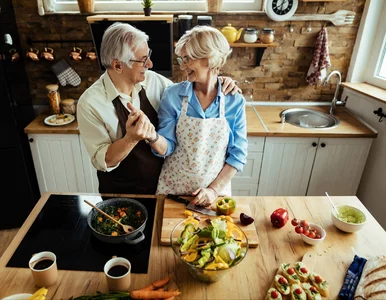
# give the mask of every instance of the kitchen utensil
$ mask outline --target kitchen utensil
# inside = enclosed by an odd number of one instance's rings
[[[164,201],[162,213],[163,218],[162,219],[161,237],[160,240],[161,244],[170,246],[170,236],[171,232],[176,224],[186,219],[188,217],[183,213],[186,209],[185,203],[179,203],[166,197]],[[240,220],[240,214],[242,213],[246,214],[250,216],[254,216],[251,210],[249,202],[246,198],[239,198],[235,197],[234,199],[237,203],[236,210],[233,214],[228,216],[228,217],[232,218],[234,223],[242,229],[248,238],[249,247],[254,248],[258,247],[259,243],[259,237],[256,230],[255,221],[248,225],[243,225]],[[215,218],[211,216],[201,217],[200,223],[203,225],[208,225],[205,221],[209,218]]]
[[[72,47],[70,51],[69,58],[70,56],[70,59],[77,61],[81,61],[82,59],[82,49],[78,47]]]
[[[100,213],[102,214],[114,222],[120,225],[126,233],[130,233],[134,231],[135,229],[135,228],[129,225],[125,225],[116,220],[112,217],[88,201],[86,200],[83,201],[95,209]]]
[[[336,215],[339,216],[339,212],[332,201],[332,200],[327,192],[325,192],[326,195],[332,206],[335,211]]]
[[[352,11],[344,10],[338,10],[338,11],[332,14],[320,14],[300,15],[295,15],[288,19],[290,21],[329,21],[336,26],[338,26],[349,25],[353,23],[356,13]]]
[[[235,28],[230,25],[232,24],[228,24],[228,26],[223,27],[221,30],[222,33],[226,38],[229,43],[233,43],[239,39],[244,28],[241,28],[238,30]]]
[[[98,211],[94,209],[90,211],[87,217],[87,222],[89,227],[92,231],[95,237],[101,241],[107,243],[111,243],[115,244],[124,243],[128,244],[133,245],[137,244],[145,239],[145,235],[143,232],[145,228],[148,217],[148,212],[145,206],[137,200],[128,198],[113,198],[96,203],[97,208],[102,209],[109,206],[122,207],[129,207],[136,211],[140,211],[144,218],[143,224],[138,224],[139,227],[133,231],[129,233],[124,233],[117,236],[113,236],[108,234],[104,234],[96,230],[93,226],[94,221]]]
[[[186,209],[190,210],[203,214],[211,216],[217,216],[217,214],[215,211],[199,206],[193,204],[188,200],[181,197],[177,195],[172,195],[170,194],[166,197],[168,198],[178,202],[186,205]]]

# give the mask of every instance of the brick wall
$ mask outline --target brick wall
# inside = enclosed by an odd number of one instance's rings
[[[230,23],[237,28],[256,27],[260,29],[264,27],[269,27],[275,29],[275,40],[278,44],[278,48],[267,48],[259,66],[255,66],[256,49],[252,48],[234,48],[222,73],[235,79],[243,90],[247,101],[330,101],[334,92],[335,84],[330,84],[326,87],[308,86],[304,79],[312,60],[314,44],[318,33],[323,26],[327,26],[330,56],[332,65],[329,71],[340,70],[345,81],[358,28],[366,0],[347,0],[342,2],[300,2],[298,7],[297,14],[309,13],[330,14],[340,9],[350,10],[356,12],[354,25],[335,27],[332,23],[320,21],[306,22],[273,22],[265,14],[213,14],[213,25],[220,29]],[[92,45],[92,38],[85,14],[64,14],[39,16],[37,12],[37,0],[13,0],[23,53],[31,46],[27,42],[28,38],[35,40],[82,40],[86,42],[71,44],[51,43],[47,46],[54,48],[56,59],[68,58],[69,49],[74,46],[80,47],[86,52]],[[48,105],[45,85],[57,82],[57,78],[51,70],[52,63],[44,61],[34,62],[26,61],[26,67],[33,101],[34,105]],[[82,79],[81,85],[77,87],[68,86],[60,88],[62,99],[67,98],[78,99],[82,92],[100,76],[100,72],[97,62],[85,60],[78,62],[67,60]],[[180,81],[184,79],[183,73],[179,69],[178,65],[174,65],[173,81]],[[40,50],[44,48],[45,44],[37,43],[32,45]],[[291,24],[294,30],[292,34],[288,29]],[[178,28],[175,22],[174,27],[176,36]],[[193,24],[195,24],[197,14],[194,14]],[[306,31],[311,26],[311,32]]]

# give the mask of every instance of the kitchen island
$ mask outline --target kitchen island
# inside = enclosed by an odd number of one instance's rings
[[[355,196],[339,197],[332,197],[335,204],[344,203],[360,207],[365,211],[369,221],[360,232],[350,234],[339,231],[331,222],[331,207],[326,197],[232,197],[239,203],[248,203],[250,207],[259,239],[258,247],[249,249],[246,258],[233,270],[218,282],[210,284],[202,283],[193,279],[186,268],[175,256],[170,246],[164,246],[160,244],[164,197],[132,195],[106,195],[112,198],[118,196],[155,199],[156,206],[149,265],[147,274],[132,274],[132,280],[131,289],[143,287],[154,281],[167,276],[171,277],[171,287],[180,289],[182,293],[178,299],[263,299],[281,263],[294,263],[302,259],[306,253],[313,252],[314,262],[313,269],[324,277],[330,285],[330,298],[336,299],[346,272],[354,256],[354,251],[364,257],[386,254],[386,233],[378,223]],[[45,192],[3,255],[0,259],[0,298],[13,294],[22,293],[32,293],[38,289],[34,285],[28,265],[24,268],[11,268],[6,266],[51,194]],[[47,299],[65,299],[82,295],[93,294],[97,291],[108,292],[103,271],[97,272],[59,270],[59,277],[56,285],[49,287]],[[324,241],[318,245],[312,246],[305,244],[289,222],[282,229],[274,228],[270,222],[269,216],[278,207],[287,208],[291,219],[295,216],[300,219],[319,224],[326,229],[327,235]],[[100,194],[77,194],[91,197]]]

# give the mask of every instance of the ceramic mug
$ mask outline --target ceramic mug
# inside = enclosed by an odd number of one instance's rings
[[[114,257],[107,261],[104,267],[104,271],[106,278],[107,284],[110,291],[128,291],[131,283],[131,263],[126,259],[122,257]]]
[[[18,62],[20,60],[20,56],[16,49],[15,48],[11,48],[13,49],[9,50],[9,52],[11,56],[11,61],[14,62]]]
[[[78,47],[72,47],[72,49],[70,51],[70,55],[69,55],[71,59],[77,61],[81,61],[82,59],[82,49]]]
[[[26,58],[33,61],[39,61],[39,50],[35,48],[29,48],[29,49],[26,54]]]
[[[56,255],[52,252],[47,251],[43,251],[33,255],[29,262],[29,267],[30,267],[35,284],[39,287],[47,287],[52,285],[56,283],[58,275],[57,265],[56,260]]]
[[[41,57],[46,60],[49,61],[53,61],[54,59],[54,50],[52,48],[48,47],[44,47],[44,51],[42,53]]]
[[[92,61],[95,61],[97,58],[96,54],[95,49],[94,47],[91,47],[86,54],[86,58]]]

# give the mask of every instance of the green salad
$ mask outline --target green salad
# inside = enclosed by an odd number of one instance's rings
[[[346,205],[338,207],[338,210],[339,214],[337,217],[341,220],[347,223],[351,223],[358,224],[362,223],[365,221],[365,217],[361,211],[353,207],[347,206],[344,206]]]
[[[146,217],[143,212],[136,207],[130,206],[124,207],[108,205],[102,209],[103,211],[111,216],[121,223],[125,225],[130,225],[137,229],[144,223]],[[126,234],[120,225],[114,222],[100,213],[96,213],[92,221],[92,227],[98,232],[107,235],[117,236],[119,235]]]
[[[197,223],[187,223],[185,227],[177,241],[179,244],[179,249],[180,257],[191,266],[206,270],[220,270],[227,269],[239,263],[245,255],[247,250],[245,243],[244,235],[239,228],[232,223],[221,218],[211,219],[211,225],[203,228],[196,227]]]

